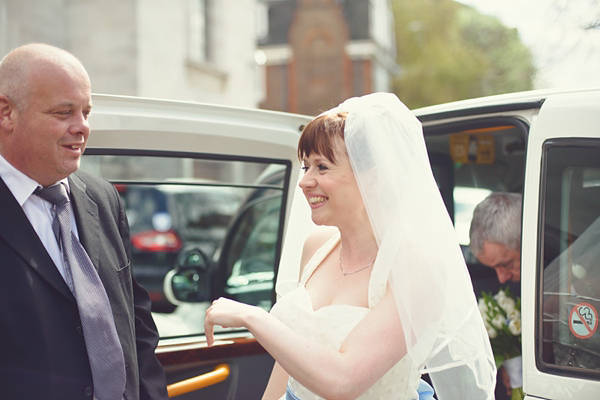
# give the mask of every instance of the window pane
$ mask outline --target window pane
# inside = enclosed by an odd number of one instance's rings
[[[227,254],[227,266],[232,272],[227,282],[226,289],[227,297],[262,307],[266,310],[270,310],[273,288],[274,271],[273,267],[276,257],[277,234],[279,229],[281,202],[281,193],[266,194],[251,204],[249,208],[245,210],[233,240],[232,251]]]
[[[201,183],[219,185],[229,184],[246,185],[255,183],[260,175],[268,172],[267,168],[269,164],[262,163],[226,160],[214,160],[180,157],[137,156],[127,155],[86,155],[82,162],[82,168],[109,181],[116,182],[124,181],[162,183]],[[283,187],[283,181],[272,183]]]
[[[197,62],[203,62],[207,60],[207,40],[206,36],[207,28],[207,19],[206,0],[188,0],[190,8],[189,13],[189,22],[188,49],[190,60]]]
[[[489,189],[479,188],[456,186],[453,191],[455,212],[454,217],[455,228],[458,238],[460,244],[467,246],[470,242],[469,232],[473,213],[477,205],[493,192]]]
[[[271,305],[275,272],[275,261],[279,253],[281,211],[286,165],[242,161],[197,159],[189,157],[86,154],[83,158],[81,168],[110,181],[115,185],[125,205],[131,236],[131,263],[135,279],[148,290],[152,301],[152,311],[162,338],[202,333],[205,310],[213,299],[222,295],[269,309]],[[164,283],[169,274],[167,290]]]
[[[470,225],[474,208],[489,194],[496,191],[509,192],[520,192],[523,186],[525,151],[525,133],[520,125],[514,125],[506,121],[497,121],[497,124],[491,124],[485,120],[478,125],[471,125],[465,130],[453,127],[443,134],[439,133],[425,137],[434,175],[450,214],[453,220],[460,244],[465,249],[467,258],[472,257],[468,251]]]
[[[600,306],[600,179],[600,150],[598,143],[590,142],[590,147],[566,146],[557,142],[548,146],[545,153],[547,176],[545,183],[543,233],[543,252],[540,256],[543,280],[542,305],[543,314],[541,346],[541,361],[550,367],[568,367],[566,373],[577,375],[588,373],[592,370],[600,371],[600,333],[597,329]]]

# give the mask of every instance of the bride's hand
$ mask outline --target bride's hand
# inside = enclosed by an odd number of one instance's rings
[[[224,298],[220,298],[212,302],[214,303],[207,309],[204,324],[205,334],[208,346],[211,346],[214,342],[214,326],[219,325],[225,328],[240,327],[244,327],[248,328],[246,324],[246,317],[253,312],[262,311],[259,308],[243,303]]]

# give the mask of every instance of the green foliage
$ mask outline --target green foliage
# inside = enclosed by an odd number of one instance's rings
[[[395,92],[410,108],[414,108],[468,98],[532,89],[535,70],[530,51],[521,41],[516,30],[506,28],[494,17],[481,15],[473,8],[467,7],[452,0],[392,0],[395,21],[397,52],[397,59],[402,71],[393,84]]]

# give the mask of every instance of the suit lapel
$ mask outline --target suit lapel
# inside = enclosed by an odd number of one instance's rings
[[[90,197],[86,192],[86,185],[77,175],[73,174],[69,177],[72,204],[75,217],[80,241],[82,244],[96,269],[99,267],[100,255],[100,244],[99,240],[101,232],[99,223],[98,210],[98,205]]]
[[[47,252],[24,212],[2,179],[0,177],[0,197],[2,205],[0,208],[0,238],[6,242],[32,268],[44,279],[51,285],[68,298],[74,301],[74,298],[52,259]]]

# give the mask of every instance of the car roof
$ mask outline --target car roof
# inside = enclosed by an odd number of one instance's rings
[[[93,94],[92,99],[94,106],[90,117],[91,133],[86,149],[100,148],[109,149],[136,149],[142,151],[187,151],[208,154],[227,154],[231,156],[252,157],[260,157],[265,154],[274,154],[296,161],[296,144],[302,127],[312,119],[308,116],[274,111],[199,103],[111,95]]]
[[[93,112],[99,107],[104,109],[114,111],[118,114],[144,115],[178,117],[188,117],[188,118],[212,116],[228,116],[234,119],[242,118],[248,121],[252,120],[261,121],[267,120],[271,121],[295,119],[304,122],[313,118],[312,117],[291,113],[261,109],[204,103],[189,101],[185,101],[140,97],[93,93],[92,98],[94,107]]]
[[[412,110],[415,115],[423,122],[438,120],[477,114],[492,114],[502,112],[535,109],[540,107],[548,97],[561,94],[597,91],[600,88],[574,88],[572,89],[554,89],[536,90],[496,95],[463,100],[425,107]]]

